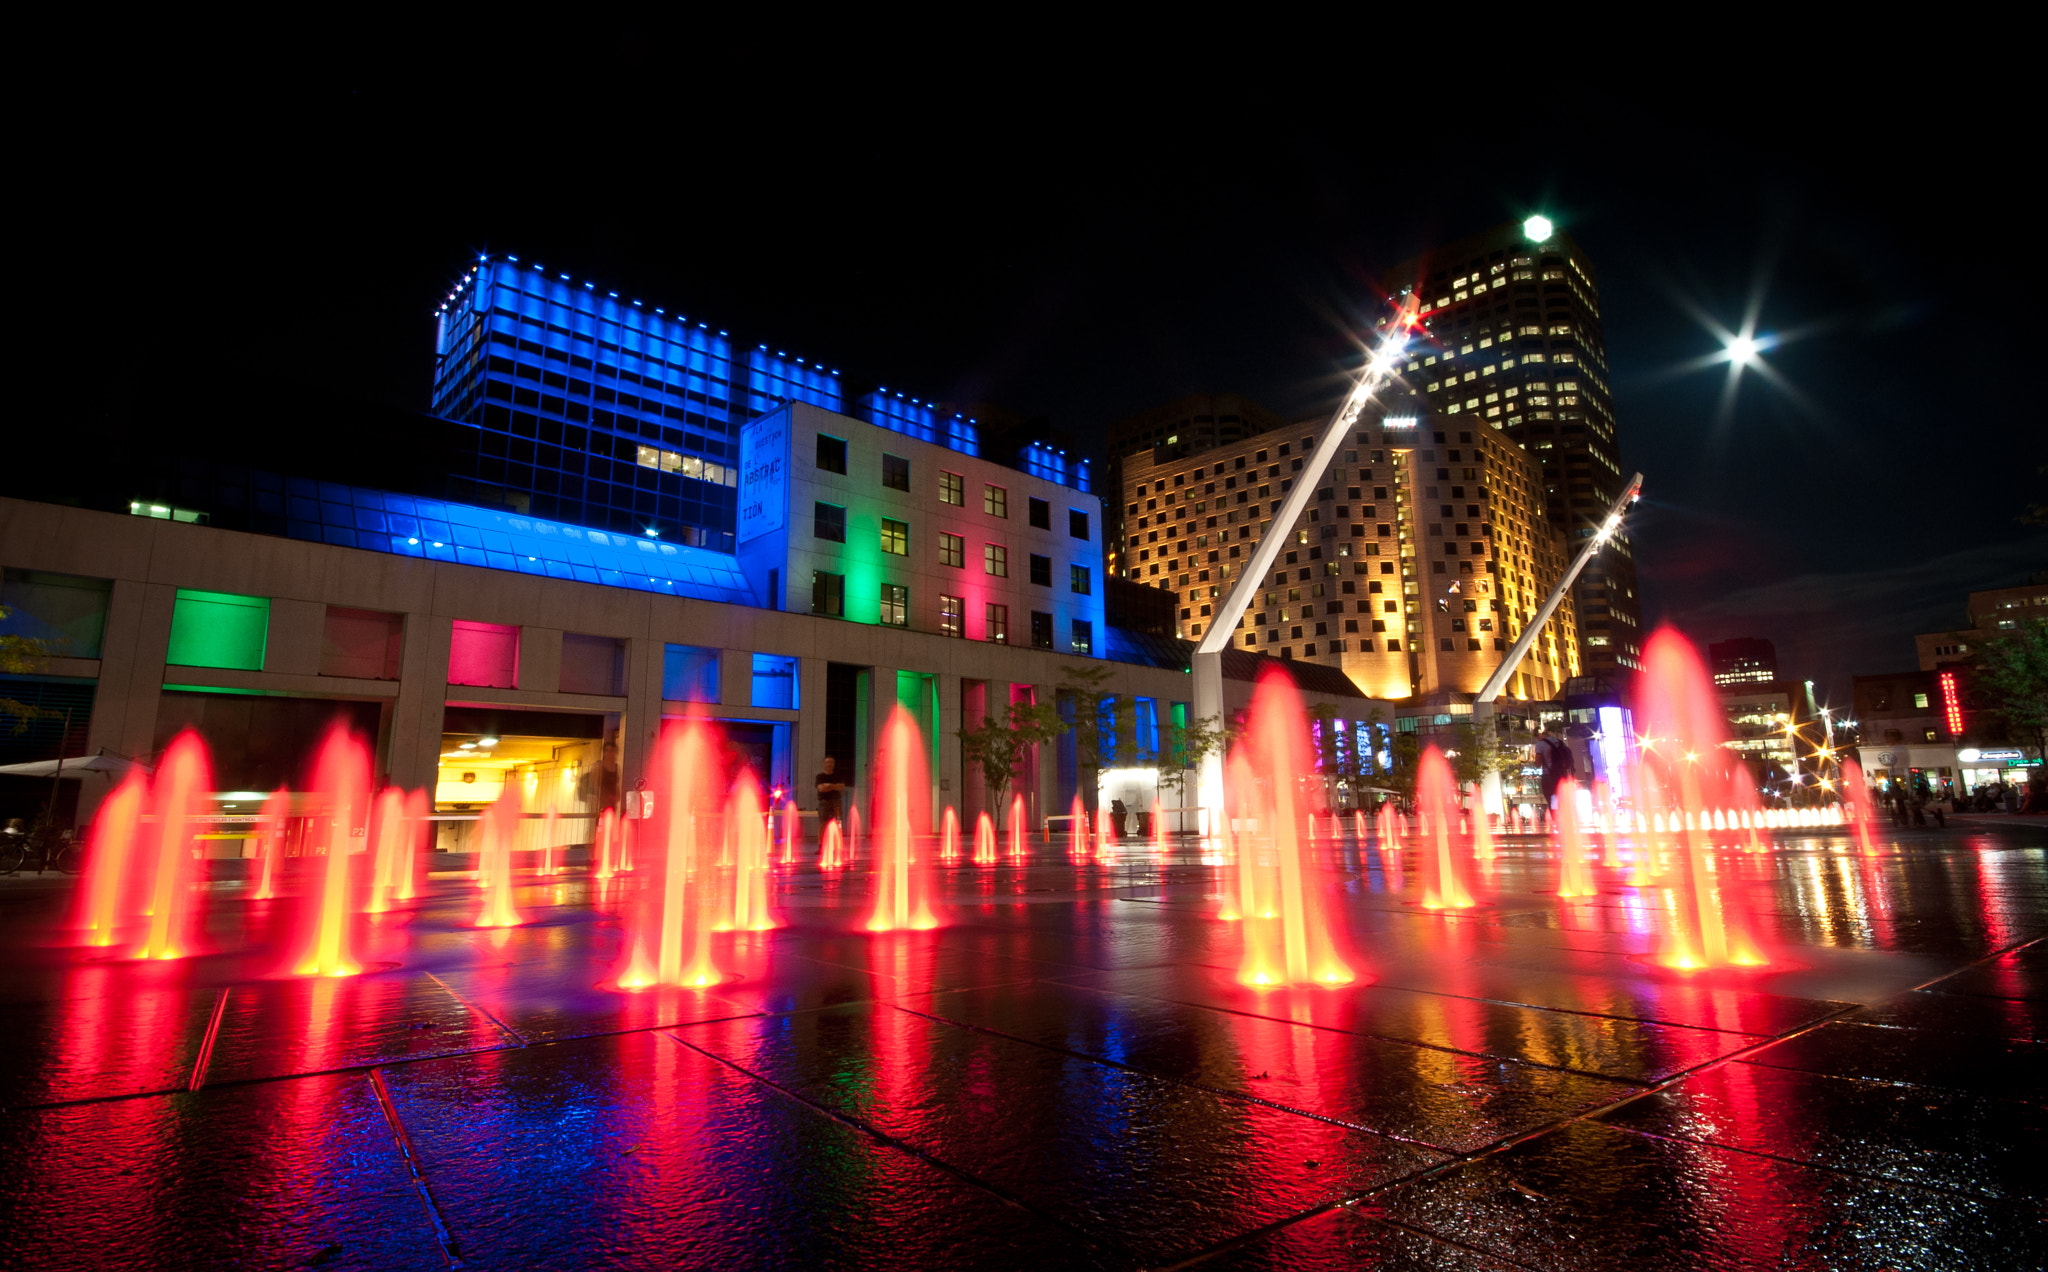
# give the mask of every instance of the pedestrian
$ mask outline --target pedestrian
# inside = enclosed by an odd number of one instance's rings
[[[1540,725],[1534,747],[1535,758],[1543,771],[1540,780],[1546,819],[1554,817],[1557,809],[1557,793],[1561,784],[1573,772],[1573,758],[1568,743]]]
[[[819,823],[821,834],[825,825],[841,819],[843,795],[846,785],[836,776],[836,758],[828,753],[823,760],[823,771],[816,775],[815,786],[818,799]]]

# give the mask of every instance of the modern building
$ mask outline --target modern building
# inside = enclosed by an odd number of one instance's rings
[[[1517,444],[1477,420],[1433,412],[1418,398],[1395,397],[1374,407],[1324,475],[1300,522],[1279,529],[1290,541],[1240,623],[1234,647],[1340,668],[1370,698],[1400,699],[1476,693],[1564,573],[1567,543],[1545,518],[1540,469]],[[1120,571],[1125,578],[1175,594],[1181,638],[1197,641],[1259,540],[1276,531],[1271,521],[1314,448],[1318,425],[1305,423],[1254,435],[1228,446],[1199,451],[1177,443],[1126,456],[1118,495],[1126,525]],[[1567,597],[1507,686],[1511,697],[1547,699],[1557,696],[1582,662],[1573,607]]]
[[[1966,626],[1962,629],[1917,635],[1915,642],[1920,670],[1931,670],[1951,663],[1976,663],[1988,641],[2030,619],[2048,620],[2048,570],[2032,574],[2026,584],[1969,593],[1965,606]]]
[[[1815,753],[1825,737],[1814,732],[1824,727],[1808,682],[1747,678],[1744,666],[1736,669],[1740,679],[1722,680],[1719,657],[1714,655],[1716,690],[1727,716],[1730,736],[1728,747],[1743,759],[1758,790],[1784,797],[1823,774]]]
[[[740,427],[782,401],[801,401],[975,454],[976,422],[885,387],[850,391],[838,369],[762,344],[749,345],[722,328],[517,257],[482,257],[455,283],[436,313],[432,414],[467,426],[445,495],[455,499],[627,534],[654,533],[673,542],[733,551]]]
[[[0,743],[0,763],[105,753],[148,760],[189,724],[209,739],[222,806],[304,779],[319,736],[338,718],[374,743],[379,780],[431,789],[444,816],[471,815],[516,783],[531,808],[587,819],[606,792],[636,790],[665,719],[709,715],[769,782],[814,808],[809,778],[832,753],[863,803],[875,734],[892,704],[909,708],[932,746],[933,802],[976,812],[985,788],[962,761],[956,731],[1014,701],[1054,701],[1066,666],[1109,666],[1110,707],[1134,753],[1119,757],[1119,781],[1155,765],[1163,727],[1187,713],[1189,645],[1108,627],[1099,580],[1101,510],[1095,496],[916,433],[785,400],[740,430],[729,450],[738,552],[330,478],[318,472],[237,468],[218,437],[195,432],[134,465],[43,473],[42,499],[0,497],[5,630],[56,643],[31,673],[0,677],[0,696],[58,712]],[[1226,706],[1241,711],[1262,667],[1292,675],[1308,700],[1362,716],[1362,695],[1339,676],[1250,655],[1226,668]],[[1037,815],[1065,808],[1077,789],[1071,738],[1030,763],[1019,787]],[[128,478],[206,499],[241,490],[276,498],[276,511],[115,498]],[[0,777],[5,816],[31,815],[48,796],[48,781]],[[108,783],[64,779],[60,807],[88,817]],[[346,422],[328,435],[324,453],[349,450]],[[466,846],[457,820],[442,846]]]
[[[1853,703],[1861,735],[1857,758],[1867,781],[1887,790],[1894,783],[1922,779],[1936,794],[1960,781],[1967,792],[1986,777],[1962,774],[1958,753],[1969,721],[1964,708],[1967,668],[1952,667],[1853,677]]]
[[[1775,681],[1778,677],[1775,649],[1770,641],[1758,638],[1739,638],[1709,644],[1708,659],[1713,682],[1718,686],[1753,684]]]
[[[1163,449],[1192,454],[1227,446],[1252,436],[1283,429],[1287,423],[1280,415],[1238,394],[1195,393],[1113,422],[1106,429],[1105,489],[1113,491],[1124,486],[1124,456]],[[1120,551],[1126,532],[1121,501],[1110,500],[1104,510],[1114,523],[1105,542],[1105,568],[1112,574],[1121,573]]]
[[[1628,479],[1620,458],[1602,331],[1597,278],[1584,249],[1544,218],[1534,217],[1449,244],[1393,268],[1383,281],[1393,299],[1415,298],[1419,325],[1406,370],[1409,384],[1456,427],[1492,429],[1526,450],[1540,467],[1540,514],[1574,547],[1596,533],[1599,522]],[[1574,584],[1576,613],[1589,672],[1638,668],[1643,634],[1631,540],[1625,529],[1608,540]]]

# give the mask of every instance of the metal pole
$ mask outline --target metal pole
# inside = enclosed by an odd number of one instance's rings
[[[1521,635],[1480,690],[1475,700],[1475,718],[1479,715],[1478,704],[1491,704],[1502,690],[1508,677],[1526,654],[1534,641],[1590,558],[1618,529],[1626,509],[1639,495],[1643,479],[1642,473],[1635,473],[1622,493],[1611,506],[1597,531],[1582,548],[1536,614],[1524,625]]]
[[[1416,301],[1411,297],[1399,310],[1386,337],[1369,358],[1344,401],[1328,422],[1310,460],[1306,463],[1228,594],[1223,598],[1192,660],[1197,718],[1221,726],[1223,711],[1221,653],[1229,644],[1242,617],[1310,499],[1319,480],[1372,399],[1399,370],[1414,319]],[[1200,805],[1209,821],[1204,833],[1214,835],[1222,814],[1223,757],[1214,752],[1202,761],[1198,788]]]

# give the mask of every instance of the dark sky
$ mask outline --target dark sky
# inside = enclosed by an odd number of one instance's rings
[[[1110,100],[1065,77],[982,85],[970,71],[918,77],[736,72],[714,84],[634,33],[395,63],[365,54],[324,66],[107,82],[110,116],[49,115],[31,160],[48,218],[42,264],[60,273],[50,410],[86,417],[150,395],[314,391],[424,407],[434,305],[476,250],[514,253],[930,399],[992,402],[1087,440],[1106,421],[1191,390],[1237,390],[1293,415],[1317,412],[1336,390],[1382,269],[1426,246],[1542,210],[1577,237],[1598,270],[1624,463],[1646,472],[1646,498],[1633,519],[1647,612],[1701,639],[1759,634],[1777,641],[1784,669],[1843,696],[1849,673],[1911,666],[1910,634],[1959,621],[1963,593],[2048,569],[2048,532],[2014,520],[2043,491],[2048,433],[2028,384],[2041,337],[2037,202],[2009,183],[2010,111],[1991,111],[1970,128],[1907,99],[1758,76],[1725,92],[1553,88],[1538,105],[1390,119],[1352,87],[1320,97],[1290,79],[1233,93],[1173,91],[1173,75]],[[1733,325],[1757,295],[1763,331],[1795,336],[1767,355],[1782,388],[1752,373],[1723,411],[1724,367],[1685,369],[1718,346],[1692,309]],[[143,340],[87,340],[114,310]],[[1726,106],[1768,87],[1768,111]]]

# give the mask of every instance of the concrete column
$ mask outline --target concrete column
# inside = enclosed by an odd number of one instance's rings
[[[445,710],[447,670],[454,619],[412,611],[404,616],[399,691],[393,706],[390,752],[387,761],[389,780],[409,789],[425,786],[431,790],[437,779]]]
[[[720,704],[727,707],[746,707],[751,705],[752,681],[752,650],[721,649],[719,658]]]
[[[826,746],[825,722],[828,704],[827,675],[828,659],[821,657],[804,657],[799,660],[799,719],[794,730],[792,779],[797,804],[802,808],[814,811],[818,803],[813,779],[822,770]]]
[[[176,588],[128,580],[113,581],[102,640],[101,666],[86,743],[89,754],[104,748],[119,755],[150,760],[176,592]],[[91,780],[81,782],[77,825],[88,825],[100,802],[111,792],[115,783]]]
[[[626,704],[620,728],[620,756],[622,791],[637,790],[640,781],[650,775],[651,757],[662,726],[662,681],[666,643],[658,639],[636,637],[627,641]]]
[[[963,818],[968,805],[960,740],[957,733],[963,726],[962,701],[962,678],[957,674],[941,672],[935,676],[938,700],[934,723],[938,733],[936,750],[938,759],[934,782],[941,808],[949,804],[961,811]]]

